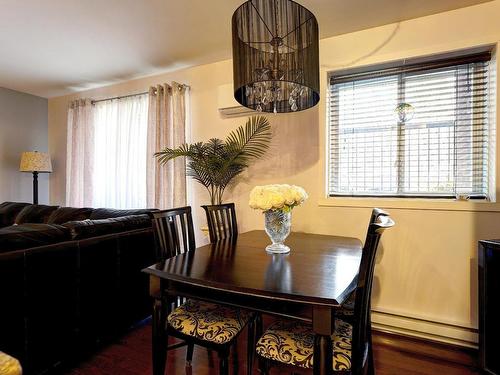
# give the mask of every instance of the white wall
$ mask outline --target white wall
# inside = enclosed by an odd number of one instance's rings
[[[35,150],[47,153],[48,145],[48,103],[47,99],[7,89],[0,88],[0,203],[6,201],[15,201],[32,202],[32,174],[19,172],[20,157],[22,152]],[[49,200],[49,177],[45,174],[39,174],[39,204],[47,204]]]
[[[320,49],[322,94],[319,106],[301,113],[269,116],[275,133],[272,149],[264,160],[253,166],[226,199],[237,202],[239,227],[243,231],[263,227],[262,215],[248,208],[248,193],[255,184],[278,183],[291,183],[303,186],[311,196],[308,202],[293,212],[293,230],[342,235],[364,238],[371,207],[384,207],[394,216],[397,226],[385,234],[377,266],[373,300],[374,320],[379,327],[473,346],[477,341],[477,272],[476,251],[478,239],[500,237],[500,205],[494,203],[448,202],[424,200],[354,199],[325,199],[325,149],[326,109],[325,105],[327,72],[331,70],[446,52],[483,45],[497,44],[500,39],[500,0],[485,4],[321,40]],[[66,110],[68,102],[77,97],[99,98],[144,91],[151,84],[173,80],[191,85],[192,140],[203,140],[213,137],[224,137],[230,130],[243,123],[245,119],[221,119],[217,111],[218,103],[217,87],[232,83],[232,62],[228,60],[137,80],[49,100],[49,146],[59,167],[51,177],[51,203],[64,203],[65,164]],[[196,186],[192,202],[199,226],[204,224],[203,212],[197,207],[207,202],[207,194]]]

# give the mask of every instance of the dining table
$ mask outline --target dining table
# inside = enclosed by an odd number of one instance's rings
[[[178,296],[248,309],[253,311],[312,323],[314,333],[313,370],[314,375],[332,374],[332,341],[331,336],[335,329],[335,314],[356,286],[363,245],[359,239],[348,237],[297,232],[292,232],[285,242],[292,250],[287,254],[270,254],[265,249],[270,240],[262,229],[240,234],[236,237],[205,245],[154,264],[144,270],[150,277],[150,294],[153,299],[153,375],[164,375],[167,349],[166,323],[169,307]]]

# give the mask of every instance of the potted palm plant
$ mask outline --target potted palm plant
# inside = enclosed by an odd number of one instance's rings
[[[251,162],[262,157],[270,146],[271,138],[271,129],[268,119],[262,116],[254,116],[249,118],[244,126],[240,126],[229,134],[225,140],[213,138],[205,142],[199,142],[191,144],[184,144],[174,149],[167,148],[154,154],[162,165],[178,157],[185,157],[187,161],[187,175],[205,187],[209,193],[211,204],[221,204],[225,190],[235,179],[239,175],[249,167]]]

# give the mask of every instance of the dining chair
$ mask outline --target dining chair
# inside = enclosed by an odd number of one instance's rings
[[[238,228],[234,202],[225,204],[213,205],[202,205],[201,207],[205,210],[209,232],[209,238],[211,243],[215,243],[219,241],[231,241],[236,240],[238,233]],[[263,330],[262,315],[260,312],[255,312],[255,317],[253,326],[255,330],[253,334],[254,336],[260,336]],[[253,348],[254,343],[249,343],[249,347],[253,347],[249,351],[248,349],[247,358],[248,373],[251,374],[254,356],[253,352]]]
[[[211,243],[214,243],[219,240],[226,239],[235,239],[238,234],[238,230],[234,203],[226,203],[228,204],[210,205],[206,205],[200,206],[205,210],[209,232],[209,238]]]
[[[340,309],[336,312],[336,316],[349,321],[353,319],[354,313],[354,307],[355,301],[356,289],[354,289],[349,295],[342,305]],[[374,209],[371,214],[368,226],[374,224],[377,218],[377,213],[381,209]],[[356,284],[356,279],[354,279],[352,283]]]
[[[332,335],[333,357],[332,363],[334,372],[342,372],[352,374],[374,374],[373,352],[372,347],[370,306],[371,308],[371,294],[376,255],[380,239],[384,230],[393,226],[394,222],[386,212],[375,208],[372,213],[373,219],[368,228],[366,239],[363,249],[356,286],[353,322],[349,323],[339,318],[335,318],[335,331]],[[257,341],[256,350],[259,357],[264,363],[261,370],[264,374],[268,374],[270,366],[278,363],[300,368],[313,368],[313,358],[314,336],[311,323],[281,320],[272,324]]]
[[[157,263],[161,261],[192,250],[196,249],[192,217],[191,206],[152,212],[155,244]]]
[[[166,334],[181,339],[182,343],[169,346],[168,349],[173,349],[187,344],[186,364],[190,366],[193,357],[194,345],[198,345],[217,352],[219,359],[219,374],[224,375],[229,374],[229,356],[231,347],[235,344],[240,333],[248,324],[248,333],[249,351],[253,352],[254,334],[254,314],[242,309],[191,299],[186,300],[176,297],[174,304],[168,306],[168,314],[166,328]],[[191,207],[183,207],[153,212],[153,222],[154,236],[157,250],[158,262],[172,257],[192,251],[196,248],[192,218]],[[250,363],[249,368],[251,374],[252,368]]]

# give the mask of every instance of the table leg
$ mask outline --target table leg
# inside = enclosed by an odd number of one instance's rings
[[[332,373],[332,366],[333,354],[332,356],[333,345],[331,337],[329,336],[320,335],[316,334],[314,342],[314,367],[313,371],[314,375],[327,375]]]
[[[153,371],[153,375],[164,375],[165,371],[167,355],[168,339],[166,328],[166,311],[167,311],[165,302],[160,299],[155,299],[153,308],[152,327],[152,349]]]
[[[313,375],[329,375],[333,374],[333,345],[331,336],[334,331],[334,318],[332,309],[324,306],[318,306],[313,308],[313,328],[315,335],[314,341],[313,364]]]
[[[248,375],[252,375],[253,373],[254,352],[255,342],[255,322],[253,319],[248,323],[247,328],[248,335],[247,346],[247,373]]]

